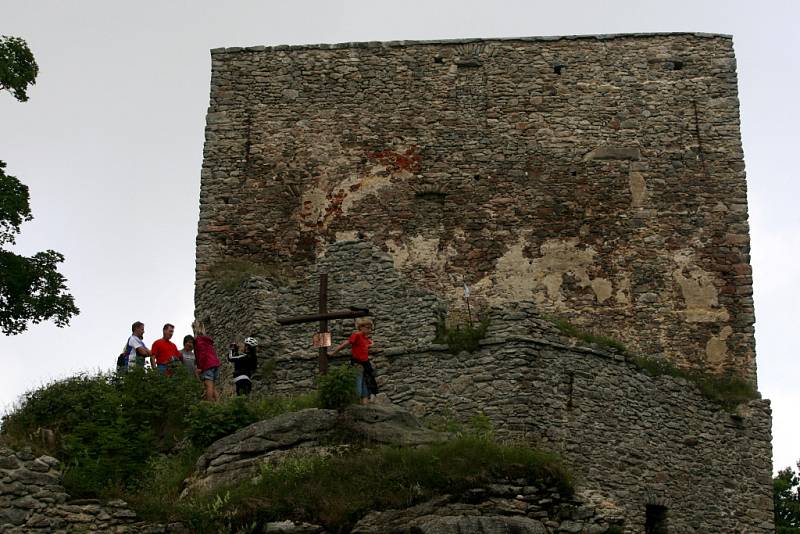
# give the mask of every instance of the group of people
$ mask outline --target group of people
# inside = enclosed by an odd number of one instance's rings
[[[207,335],[205,323],[197,321],[192,324],[193,334],[183,337],[183,348],[179,350],[171,340],[174,334],[175,326],[169,323],[163,326],[162,337],[154,341],[149,350],[144,342],[144,324],[139,321],[132,323],[132,333],[117,360],[118,372],[124,372],[133,367],[144,367],[148,359],[150,367],[170,377],[181,368],[203,382],[205,400],[216,401],[219,397],[216,387],[219,377],[220,361],[215,350],[213,339]],[[331,357],[349,345],[352,354],[350,364],[357,368],[355,389],[361,403],[366,404],[378,391],[374,370],[368,354],[380,351],[372,347],[373,341],[370,337],[374,326],[370,319],[358,319],[356,323],[356,331],[332,351]],[[249,395],[252,390],[252,377],[257,367],[257,338],[246,337],[243,344],[234,343],[230,345],[227,360],[233,364],[233,379],[237,395]]]
[[[216,385],[219,379],[219,370],[221,363],[214,347],[213,339],[206,334],[206,326],[201,321],[195,321],[192,325],[194,335],[186,335],[183,339],[183,346],[181,350],[171,341],[175,329],[174,325],[168,323],[163,326],[162,337],[154,341],[149,350],[143,340],[144,334],[144,324],[138,320],[131,325],[132,333],[117,360],[117,370],[122,373],[133,367],[144,367],[148,360],[151,367],[166,375],[170,376],[182,369],[202,381],[204,389],[203,395],[206,400],[213,401],[219,400]],[[257,366],[257,339],[248,336],[242,345],[232,342],[227,359],[234,364],[234,379],[237,395],[248,395],[252,389],[252,376]]]

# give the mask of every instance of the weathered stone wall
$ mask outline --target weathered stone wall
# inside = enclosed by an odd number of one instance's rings
[[[561,453],[578,476],[580,489],[598,492],[622,511],[629,532],[641,532],[647,504],[667,506],[670,532],[772,533],[771,490],[771,418],[768,401],[758,399],[740,407],[734,416],[701,395],[696,385],[679,378],[649,376],[620,355],[577,345],[540,316],[538,302],[508,303],[485,310],[490,324],[479,352],[452,355],[445,346],[433,344],[437,312],[447,302],[413,285],[395,269],[390,256],[368,240],[331,243],[319,261],[319,269],[328,272],[331,309],[353,305],[370,307],[376,320],[375,346],[386,349],[374,358],[383,400],[403,406],[420,416],[440,415],[465,420],[481,412],[490,417],[501,436],[542,444]],[[314,310],[317,275],[312,273],[298,283],[281,285],[262,277],[251,277],[236,291],[235,298],[260,303],[246,328],[262,340],[262,363],[269,359],[276,364],[270,375],[257,375],[255,392],[296,393],[312,389],[317,366],[316,351],[309,346],[315,324],[278,328],[274,317]],[[352,321],[333,321],[334,344],[352,332]],[[209,283],[206,299],[226,301],[226,292]],[[232,331],[214,332],[219,339],[237,335]]]
[[[541,444],[560,453],[578,476],[580,487],[599,491],[623,510],[629,532],[641,532],[647,504],[666,505],[670,532],[692,533],[723,532],[772,533],[771,472],[771,416],[768,401],[756,400],[741,406],[734,416],[703,397],[692,383],[666,376],[652,378],[620,357],[543,341],[534,329],[525,336],[499,335],[474,354],[430,350],[377,360],[385,396],[417,413],[449,415],[464,420],[472,414],[485,413],[499,427],[500,435]],[[510,315],[525,314],[522,309]]]
[[[58,468],[59,460],[48,456],[35,457],[29,450],[16,451],[0,445],[0,531],[11,534],[17,533],[86,532],[143,533],[187,532],[179,524],[169,526],[148,524],[138,521],[135,513],[121,500],[102,501],[93,499],[71,500],[61,484],[61,473]]]
[[[212,50],[211,102],[207,119],[197,251],[197,310],[220,316],[224,305],[213,297],[213,268],[233,259],[246,259],[302,280],[331,242],[362,236],[387,252],[398,271],[448,302],[450,315],[460,315],[462,282],[472,286],[473,303],[482,307],[530,299],[544,312],[569,315],[571,321],[618,338],[641,354],[668,358],[679,365],[739,375],[755,381],[752,298],[744,166],[740,140],[735,60],[730,37],[703,33],[581,37],[233,48]]]

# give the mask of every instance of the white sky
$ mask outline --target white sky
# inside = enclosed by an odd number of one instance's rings
[[[551,1],[309,1],[217,1],[0,0],[0,34],[26,38],[41,69],[28,103],[19,103],[6,93],[0,94],[0,159],[8,163],[6,171],[29,185],[34,221],[25,224],[15,251],[28,254],[51,247],[67,256],[61,269],[82,312],[67,330],[43,323],[16,337],[0,337],[0,356],[5,365],[0,377],[0,407],[7,408],[27,389],[76,372],[110,368],[136,319],[145,322],[147,344],[158,337],[164,321],[176,324],[176,339],[188,333],[193,311],[194,253],[204,129],[210,82],[210,49],[215,47],[339,42],[649,32],[694,31],[733,34],[738,66],[743,139],[748,178],[757,324],[756,329],[760,391],[772,403],[775,469],[795,464],[800,456],[800,427],[796,413],[800,364],[794,353],[800,291],[797,264],[800,253],[800,217],[797,206],[799,186],[794,182],[800,113],[796,94],[800,75],[800,3],[791,0]]]

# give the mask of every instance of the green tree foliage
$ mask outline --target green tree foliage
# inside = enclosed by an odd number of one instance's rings
[[[0,90],[7,90],[18,100],[23,102],[28,100],[27,91],[28,87],[35,84],[35,80],[38,73],[38,68],[33,54],[23,39],[16,37],[0,36]]]
[[[30,257],[21,256],[0,247],[0,331],[6,334],[16,334],[24,331],[29,324],[51,319],[60,327],[68,325],[70,318],[79,313],[73,298],[67,291],[65,278],[56,270],[64,258],[61,254],[52,250],[37,253]],[[38,69],[32,54],[23,39],[3,36],[0,40],[0,90],[7,90],[19,101],[27,101],[27,88],[34,83]],[[0,246],[13,245],[22,223],[32,219],[28,188],[15,177],[5,173],[6,164],[0,160]]]
[[[790,466],[778,472],[780,473],[773,479],[773,490],[774,510],[776,530],[777,534],[800,534],[800,474],[794,472]],[[798,469],[800,472],[800,461],[797,462]]]
[[[25,444],[31,434],[40,427],[53,430],[57,438],[57,450],[49,452],[61,459],[65,466],[64,483],[71,495],[78,497],[112,493],[115,489],[124,487],[136,478],[151,456],[172,451],[185,435],[186,425],[185,417],[191,405],[199,402],[200,384],[186,373],[178,373],[171,377],[137,368],[121,375],[101,374],[92,376],[81,375],[54,382],[27,394],[16,409],[2,418],[2,436],[13,444]]]

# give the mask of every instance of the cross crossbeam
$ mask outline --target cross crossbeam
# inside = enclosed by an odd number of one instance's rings
[[[327,273],[320,273],[319,306],[317,314],[303,315],[275,319],[277,323],[283,326],[315,322],[319,321],[319,333],[328,333],[328,320],[354,318],[368,316],[370,312],[367,308],[361,308],[351,307],[346,311],[341,311],[327,312],[327,295],[328,277]],[[328,358],[327,347],[320,347],[318,359],[320,374],[325,374],[328,369]]]

